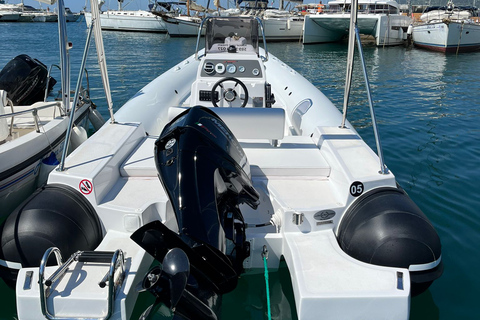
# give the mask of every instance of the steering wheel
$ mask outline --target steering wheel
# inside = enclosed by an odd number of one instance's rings
[[[214,84],[211,91],[211,95],[212,99],[211,100],[214,107],[219,107],[215,98],[215,92],[219,86],[223,90],[223,94],[218,101],[220,101],[223,99],[227,102],[231,103],[237,99],[244,100],[240,107],[242,108],[245,107],[248,101],[248,92],[247,88],[243,82],[236,78],[232,77],[228,77],[221,79]],[[245,97],[241,99],[235,90],[235,89],[239,84],[244,93]],[[224,89],[223,83],[228,81],[234,82],[236,84],[231,88]]]

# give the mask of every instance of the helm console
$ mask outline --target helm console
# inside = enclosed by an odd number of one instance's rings
[[[270,99],[265,98],[271,96],[264,71],[263,58],[259,53],[259,27],[260,23],[257,19],[249,17],[229,18],[213,17],[203,20],[206,26],[205,39],[205,54],[201,57],[196,79],[192,86],[191,105],[199,105],[209,107],[267,107],[271,105]]]

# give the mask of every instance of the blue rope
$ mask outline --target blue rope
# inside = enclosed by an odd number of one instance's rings
[[[269,279],[268,275],[267,258],[267,254],[263,253],[265,254],[262,254],[264,262],[265,274],[264,272],[265,277],[266,287],[267,305],[268,309],[268,320],[271,320],[271,307],[269,289]],[[266,250],[266,248],[263,249]]]

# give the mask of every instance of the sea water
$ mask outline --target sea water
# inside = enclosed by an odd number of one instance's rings
[[[437,230],[442,242],[442,257],[445,267],[444,273],[428,290],[411,301],[411,319],[480,319],[480,278],[478,274],[480,262],[480,197],[476,190],[480,188],[480,53],[450,55],[403,47],[379,48],[366,45],[364,55],[386,164],[401,185],[429,218]],[[115,111],[140,89],[156,77],[193,53],[196,39],[175,39],[163,34],[113,32],[103,32],[110,84]],[[268,50],[296,70],[314,84],[341,109],[343,103],[347,50],[346,44],[303,45],[299,42],[268,43]],[[59,63],[57,25],[53,23],[0,23],[0,68],[18,54],[27,54],[41,61],[48,66]],[[223,297],[222,319],[267,319],[266,294],[263,274],[241,276],[237,290]],[[376,150],[362,70],[357,53],[356,57],[348,118],[366,142]],[[288,269],[284,268],[270,274],[270,289],[273,319],[296,319],[295,307]],[[72,90],[74,89],[87,35],[85,21],[67,24],[69,41],[73,44],[70,54],[72,68]],[[97,63],[95,47],[92,42],[87,63],[91,96],[104,118],[109,118]],[[15,319],[15,294],[0,281],[0,319]],[[143,295],[135,311],[137,317],[152,301],[148,295]],[[168,318],[157,314],[158,319]]]

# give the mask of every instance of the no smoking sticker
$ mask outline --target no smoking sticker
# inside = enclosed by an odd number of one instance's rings
[[[89,180],[85,179],[79,183],[79,189],[81,193],[87,195],[91,193],[93,189],[93,185]]]

